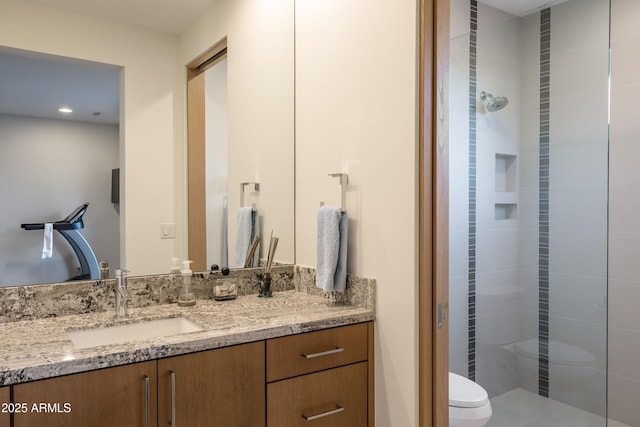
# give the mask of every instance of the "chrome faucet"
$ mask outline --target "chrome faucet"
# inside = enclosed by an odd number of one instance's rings
[[[115,318],[125,318],[128,316],[127,311],[127,302],[131,300],[130,296],[127,290],[127,270],[117,269],[115,273],[116,278],[115,291]]]

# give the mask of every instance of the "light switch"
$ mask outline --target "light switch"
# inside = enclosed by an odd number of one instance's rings
[[[161,224],[161,239],[175,239],[175,224],[173,223],[165,223]]]

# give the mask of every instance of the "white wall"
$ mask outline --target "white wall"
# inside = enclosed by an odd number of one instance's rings
[[[638,407],[640,400],[640,373],[636,367],[640,357],[640,264],[637,257],[640,252],[640,227],[638,221],[638,212],[640,208],[640,178],[637,172],[637,160],[640,156],[640,123],[637,106],[640,95],[640,54],[637,49],[640,42],[640,3],[634,0],[612,0],[611,57],[611,120],[609,158],[609,300],[609,326],[608,331],[609,353],[608,390],[610,418],[635,426],[639,426]]]
[[[174,198],[174,145],[182,140],[182,112],[185,107],[179,94],[183,92],[177,73],[177,37],[131,26],[16,0],[0,0],[0,45],[111,64],[124,67],[121,76],[121,136],[120,164],[124,169],[121,179],[124,183],[121,230],[126,236],[121,242],[121,257],[126,257],[126,267],[135,275],[166,272],[177,247],[186,246],[183,235],[179,234],[177,240],[160,240],[160,223],[184,221],[178,215]],[[120,264],[114,261],[113,266]]]
[[[111,170],[118,167],[119,130],[117,125],[90,124],[63,120],[40,119],[17,116],[0,115],[0,170],[2,174],[0,181],[1,218],[0,227],[0,286],[64,281],[78,275],[79,262],[68,243],[54,231],[53,258],[42,261],[43,231],[25,231],[19,225],[23,223],[35,223],[60,220],[85,201],[91,203],[84,218],[85,228],[81,232],[92,248],[98,260],[109,261],[111,265],[119,264],[119,214],[110,201],[111,191]]]
[[[260,192],[253,197],[245,196],[245,205],[255,202],[260,215],[262,235],[261,258],[265,258],[271,229],[280,238],[275,261],[292,263],[294,259],[294,121],[293,0],[278,1],[260,0],[219,0],[180,36],[180,65],[183,67],[220,40],[227,36],[228,102],[229,174],[228,178],[229,212],[229,254],[234,253],[241,182],[260,182]]]
[[[416,3],[412,1],[382,0],[328,1],[297,0],[296,5],[296,262],[306,266],[316,266],[317,209],[322,200],[328,205],[340,205],[340,187],[336,178],[328,177],[329,173],[343,172],[349,174],[347,205],[349,220],[348,269],[349,274],[375,278],[377,282],[376,333],[375,340],[376,426],[416,426],[418,421],[417,328],[417,263],[416,259],[417,229],[416,219],[417,179],[416,109],[417,101],[416,70]]]

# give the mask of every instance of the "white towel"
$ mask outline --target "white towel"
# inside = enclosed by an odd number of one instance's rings
[[[44,238],[42,255],[42,259],[52,258],[53,234],[53,223],[44,223]]]
[[[237,219],[238,226],[237,233],[233,267],[238,268],[243,268],[249,248],[251,244],[252,224],[252,207],[241,207],[238,212]]]
[[[346,285],[347,260],[348,217],[346,212],[342,212],[341,207],[321,206],[318,211],[317,259],[316,280],[316,286],[327,292],[335,291],[344,292]]]

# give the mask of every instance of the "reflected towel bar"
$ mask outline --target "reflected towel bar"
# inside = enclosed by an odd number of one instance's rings
[[[254,192],[259,192],[260,190],[260,183],[256,182],[243,182],[241,183],[240,184],[241,188],[240,193],[240,207],[244,207],[245,186],[252,185],[254,186]],[[252,207],[255,211],[257,205],[253,202]]]

